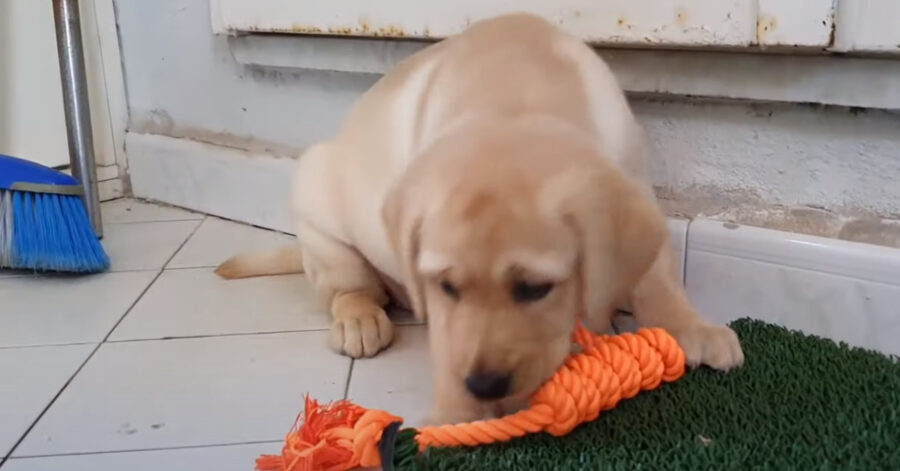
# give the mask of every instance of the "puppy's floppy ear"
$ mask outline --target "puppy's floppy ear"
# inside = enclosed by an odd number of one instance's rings
[[[599,166],[590,170],[578,169],[568,171],[553,178],[544,189],[542,196],[544,204],[563,216],[576,235],[579,242],[579,273],[581,284],[583,314],[587,316],[606,315],[628,295],[656,258],[667,235],[664,217],[650,194],[620,171],[610,166]]]
[[[400,263],[405,286],[414,315],[420,320],[424,320],[427,316],[424,295],[424,287],[422,278],[417,267],[420,248],[420,236],[423,217],[424,207],[420,199],[414,197],[415,189],[407,179],[402,179],[389,191],[382,208],[382,219],[391,245]]]

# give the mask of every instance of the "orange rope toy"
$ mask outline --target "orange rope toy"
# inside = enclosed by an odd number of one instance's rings
[[[620,400],[633,397],[642,390],[654,389],[662,383],[679,379],[685,373],[685,354],[673,337],[662,329],[654,328],[614,336],[604,335],[595,336],[579,325],[573,335],[573,341],[582,346],[582,352],[570,356],[563,365],[532,397],[530,408],[500,418],[459,424],[424,427],[412,432],[419,451],[429,447],[456,446],[474,446],[506,441],[532,433],[545,432],[555,436],[565,435],[581,424],[596,419],[601,412],[615,407]],[[393,454],[394,435],[402,419],[384,411],[364,408],[347,401],[340,401],[330,405],[320,405],[313,399],[307,398],[305,411],[287,436],[281,455],[264,455],[257,459],[257,471],[340,471],[360,467],[382,466],[382,455],[379,446]],[[380,443],[383,437],[392,443]]]

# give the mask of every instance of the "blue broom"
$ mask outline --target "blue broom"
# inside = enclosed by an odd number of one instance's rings
[[[0,267],[38,271],[99,272],[108,269],[110,262],[93,229],[81,196],[83,189],[76,179],[63,173],[29,161],[0,154]]]

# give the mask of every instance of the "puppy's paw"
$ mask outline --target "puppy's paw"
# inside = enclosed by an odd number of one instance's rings
[[[372,357],[392,343],[394,333],[393,326],[385,311],[379,307],[373,306],[369,309],[361,310],[350,313],[335,314],[329,335],[329,346],[337,352],[353,358]]]
[[[738,337],[733,330],[725,326],[702,324],[674,334],[685,352],[688,365],[693,367],[702,364],[721,371],[727,371],[742,365],[744,361],[744,357]]]

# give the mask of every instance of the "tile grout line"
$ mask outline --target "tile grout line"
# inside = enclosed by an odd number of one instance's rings
[[[225,337],[232,337],[286,334],[316,332],[323,332],[328,331],[331,327],[311,327],[307,328],[265,331],[237,332],[182,335],[146,338],[107,339],[105,343],[113,344],[158,341],[185,340]],[[397,329],[403,329],[413,327],[420,327],[426,325],[419,323],[403,323],[394,325]],[[59,345],[49,344],[47,345],[41,345],[14,347],[0,347],[0,350],[4,349],[23,348],[30,348],[50,346],[59,346]],[[60,345],[75,345],[92,344],[95,342],[80,342],[82,343],[64,344]],[[170,271],[173,269],[168,269],[165,271]]]
[[[193,270],[204,269],[208,269],[217,267],[219,265],[194,265],[190,266],[184,266],[166,267],[165,270],[168,271]],[[283,275],[269,275],[272,276],[285,276]]]
[[[50,347],[67,347],[72,346],[93,345],[98,342],[86,341],[74,341],[76,342],[58,343],[39,344],[33,345],[16,345],[0,346],[0,351],[10,350],[25,349],[41,348]]]
[[[7,454],[0,462],[0,468],[10,459],[15,451],[24,441],[38,423],[54,404],[75,378],[83,369],[118,326],[155,283],[164,271],[166,266],[193,236],[203,221],[201,220],[193,230],[166,261],[153,278],[129,306],[115,324],[95,347],[48,403],[10,449]]]
[[[15,451],[30,433],[37,424],[48,411],[69,385],[86,365],[88,361],[92,358],[102,344],[98,343],[91,352],[53,397],[49,402],[9,450],[6,457],[0,460],[0,467],[2,467],[12,456]]]
[[[28,277],[33,278],[62,279],[69,277],[75,278],[75,276],[36,272],[29,272],[27,273],[22,273],[12,274],[5,276],[0,276],[0,282],[8,279],[12,279]],[[102,273],[103,274],[134,273],[151,272],[160,269],[156,268],[144,269],[137,268],[139,269],[111,269]],[[166,267],[165,270],[184,270],[210,268],[216,267],[218,265],[197,265],[195,266]],[[186,223],[191,221],[182,221]]]
[[[186,450],[235,446],[264,444],[276,444],[283,443],[283,440],[254,440],[256,441],[235,442],[195,445],[186,445],[167,447],[138,448],[132,449],[110,450],[87,452],[79,452],[48,454],[28,455],[13,457],[9,457],[9,460],[48,458],[78,456],[86,456],[125,453],[134,453],[160,451],[175,450]]]
[[[345,384],[343,394],[343,399],[346,400],[348,399],[349,390],[353,371],[356,359],[352,358],[348,369],[348,373]]]
[[[245,332],[216,333],[212,334],[206,334],[186,335],[162,337],[150,338],[138,338],[126,339],[108,340],[103,343],[115,344],[143,342],[199,339],[223,337],[233,337],[248,336],[265,335],[284,334],[314,332],[321,332],[329,330],[328,326],[320,328],[298,329],[289,330],[267,331]]]
[[[685,228],[683,248],[682,249],[682,263],[681,270],[682,279],[681,279],[683,288],[687,293],[688,283],[687,275],[688,271],[688,253],[689,241],[691,230],[693,223],[693,219],[689,219]]]
[[[202,221],[206,217],[200,217],[198,218],[187,218],[165,219],[152,219],[144,220],[124,221],[114,222],[116,221],[111,221],[106,224],[111,225],[129,225],[151,223],[181,222],[192,221]]]
[[[167,266],[194,235],[205,220],[205,218],[198,222],[191,232],[182,242],[174,252],[169,257],[161,267],[156,275],[135,300],[106,334],[100,343],[100,345],[106,343],[111,335],[118,327],[134,307],[152,287],[158,279],[165,271]]]
[[[101,342],[97,343],[94,348],[81,364],[58,391],[8,452],[7,457],[0,461],[0,467],[10,459],[15,451],[27,437],[33,429],[54,404],[75,378],[93,357],[109,336],[151,287],[163,272],[163,269],[160,269],[153,279],[141,292],[125,311],[121,317],[107,334]]]

